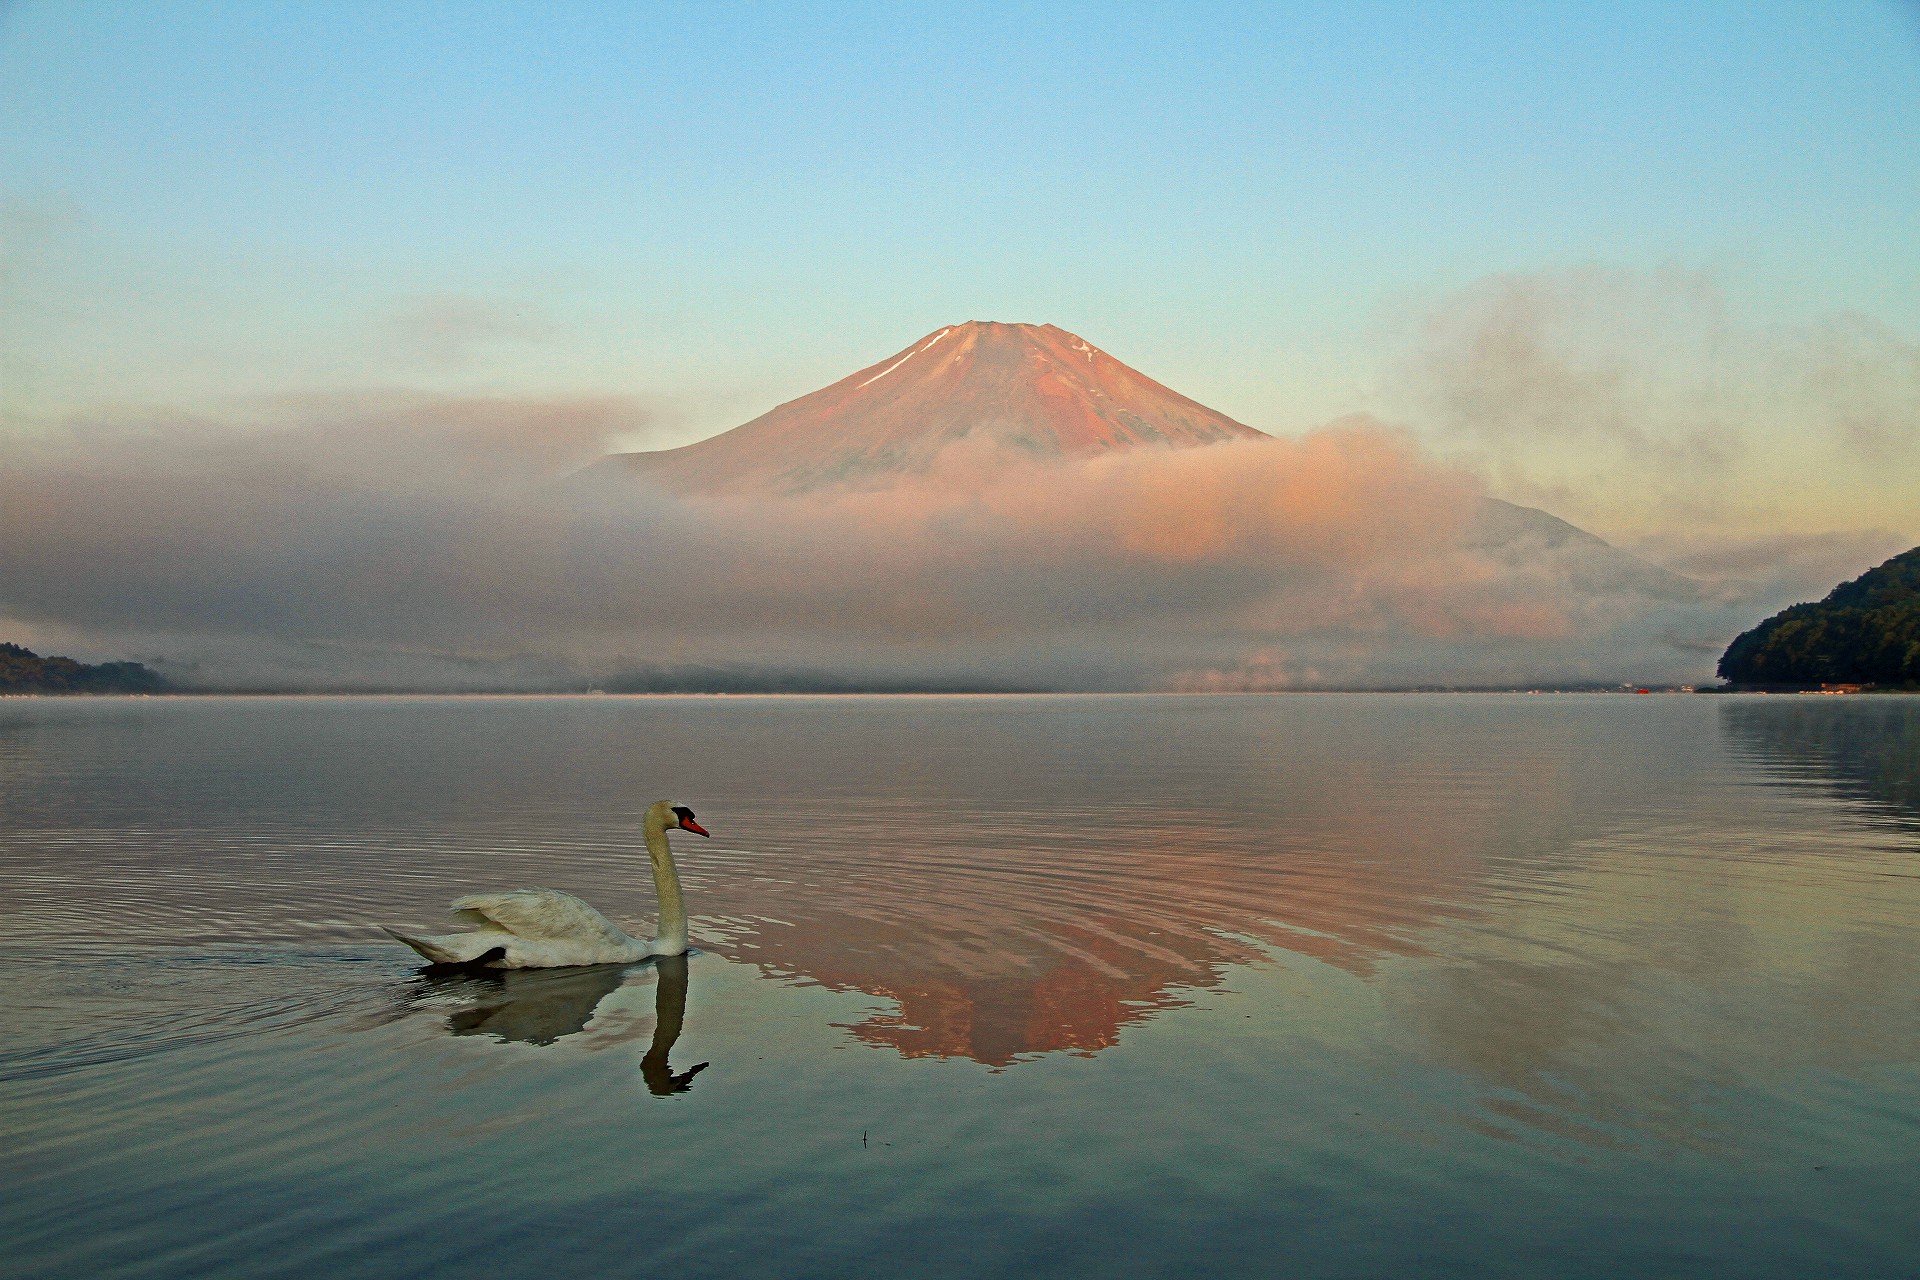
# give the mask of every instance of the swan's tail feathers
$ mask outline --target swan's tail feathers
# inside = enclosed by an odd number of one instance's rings
[[[382,926],[384,932],[412,949],[431,964],[468,966],[489,964],[507,958],[502,936],[497,932],[477,932],[429,937],[411,935]]]
[[[406,934],[381,925],[382,931],[412,949],[425,959],[431,963],[448,963],[454,961],[454,956],[437,940]]]

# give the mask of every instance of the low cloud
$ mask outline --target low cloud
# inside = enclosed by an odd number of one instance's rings
[[[1712,585],[1716,597],[1731,602],[1797,602],[1822,598],[1837,584],[1908,549],[1913,544],[1909,538],[1885,528],[1829,533],[1736,537],[1675,533],[1651,535],[1637,541],[1633,549],[1641,555]]]
[[[1388,379],[1388,404],[1490,479],[1497,492],[1620,535],[1692,534],[1734,538],[1909,525],[1920,498],[1920,343],[1869,317],[1845,312],[1790,324],[1759,325],[1742,320],[1716,273],[1678,270],[1591,269],[1492,276],[1442,300],[1421,319]]]
[[[489,401],[391,397],[281,401],[242,425],[165,419],[94,421],[5,447],[0,476],[0,617],[102,656],[156,657],[190,683],[263,687],[717,687],[1256,688],[1704,677],[1711,658],[1671,638],[1739,627],[1637,561],[1539,525],[1489,544],[1483,488],[1469,472],[1437,462],[1406,433],[1360,418],[1303,437],[1052,462],[962,446],[933,473],[883,489],[772,499],[686,497],[579,470],[646,418],[627,401]]]

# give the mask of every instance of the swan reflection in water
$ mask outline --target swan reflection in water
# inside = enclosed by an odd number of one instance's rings
[[[683,1029],[689,980],[686,955],[662,956],[642,964],[506,970],[429,967],[420,973],[421,988],[413,1003],[418,1007],[421,997],[452,997],[468,1002],[447,1016],[447,1029],[454,1036],[486,1036],[503,1043],[549,1046],[586,1031],[608,997],[626,987],[636,971],[654,970],[657,975],[650,1045],[639,1067],[649,1093],[662,1097],[689,1091],[693,1078],[710,1064],[703,1062],[676,1074],[669,1065],[669,1055]],[[596,1049],[636,1037],[635,1013],[612,1007],[601,1015],[606,1027],[595,1027]]]
[[[649,1049],[642,1059],[641,1072],[649,1092],[662,1097],[689,1091],[694,1076],[711,1064],[702,1062],[677,1075],[672,1070],[667,1057],[682,1031],[688,986],[688,961],[685,954],[658,957],[654,962],[658,973],[655,1026]]]

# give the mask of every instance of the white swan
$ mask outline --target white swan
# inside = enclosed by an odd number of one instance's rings
[[[392,929],[384,930],[434,964],[478,965],[506,969],[540,968],[632,962],[654,956],[677,956],[688,950],[687,915],[666,832],[676,828],[708,836],[691,809],[662,800],[649,806],[642,826],[660,906],[656,937],[651,942],[632,939],[595,909],[574,895],[545,888],[465,896],[452,903],[454,918],[480,926],[472,931],[431,937],[412,936]]]

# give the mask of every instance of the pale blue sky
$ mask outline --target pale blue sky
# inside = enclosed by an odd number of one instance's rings
[[[1056,322],[1181,390],[1262,428],[1295,430],[1366,403],[1396,330],[1440,296],[1492,273],[1676,266],[1719,273],[1743,319],[1767,326],[1851,309],[1920,336],[1920,16],[1907,4],[1860,4],[668,6],[25,2],[0,17],[0,179],[9,207],[5,409],[28,425],[104,403],[205,408],[229,396],[396,386],[463,393],[632,395],[662,412],[661,443],[712,433],[872,361],[941,325],[974,318]]]

